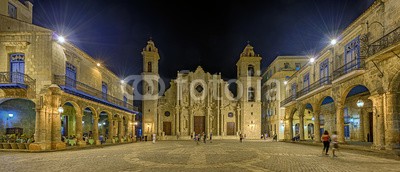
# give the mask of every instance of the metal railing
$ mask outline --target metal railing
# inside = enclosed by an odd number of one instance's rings
[[[29,86],[33,86],[35,82],[36,81],[29,76],[23,73],[15,72],[0,72],[0,84],[21,84]]]
[[[115,105],[122,107],[124,107],[130,110],[135,110],[137,112],[138,108],[129,103],[105,93],[83,83],[70,78],[64,75],[54,75],[54,83],[61,86],[64,86],[78,90],[90,95],[98,98],[108,102]]]
[[[369,45],[368,48],[368,56],[371,56],[392,45],[399,42],[400,40],[400,27],[399,27],[395,29]]]
[[[328,77],[324,77],[310,85],[305,88],[304,88],[298,92],[297,91],[297,96],[300,97],[309,93],[310,92],[311,92],[321,87],[322,86],[326,85],[330,85],[332,80],[331,76],[326,76]]]
[[[281,102],[280,104],[281,106],[282,107],[291,102],[295,100],[296,100],[296,96],[294,95],[292,95],[282,101]]]
[[[351,61],[340,67],[333,72],[333,80],[334,80],[346,74],[356,70],[360,70],[365,69],[365,60],[362,58],[358,58]]]

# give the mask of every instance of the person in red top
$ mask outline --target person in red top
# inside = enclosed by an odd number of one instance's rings
[[[330,137],[328,131],[325,130],[321,138],[321,139],[323,142],[324,147],[323,148],[322,153],[323,155],[325,150],[325,155],[328,155],[329,148],[330,142]]]

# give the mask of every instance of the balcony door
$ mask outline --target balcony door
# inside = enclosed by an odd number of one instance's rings
[[[66,79],[65,77],[66,81],[65,82],[66,86],[74,87],[75,89],[76,85],[76,67],[69,63],[66,63]]]
[[[16,54],[11,54],[10,63],[10,74],[11,82],[14,83],[24,83],[24,71],[25,73],[24,64],[24,54],[18,53]]]
[[[324,60],[322,63],[321,61],[320,68],[320,81],[321,85],[326,84],[327,84],[329,80],[328,81],[329,71],[329,59]]]

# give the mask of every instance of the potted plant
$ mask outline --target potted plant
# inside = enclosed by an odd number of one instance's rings
[[[9,145],[10,139],[7,135],[4,135],[3,137],[3,141],[5,142],[2,143],[3,149],[11,149],[11,145],[10,144]]]
[[[2,144],[4,141],[4,136],[0,136],[0,149],[3,149],[3,144]]]
[[[16,135],[15,134],[11,134],[10,137],[10,144],[12,149],[18,149],[18,146],[16,142]]]
[[[25,143],[26,139],[25,133],[24,135],[23,133],[19,139],[17,139],[17,143],[18,149],[26,149]]]

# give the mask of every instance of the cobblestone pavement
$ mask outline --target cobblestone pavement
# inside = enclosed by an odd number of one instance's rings
[[[151,142],[143,142],[90,149],[61,151],[37,153],[13,152],[0,152],[0,172],[17,171],[105,171],[230,171],[339,171],[400,171],[400,162],[398,159],[372,155],[366,152],[341,150],[335,158],[329,156],[321,155],[322,148],[315,146],[276,142],[252,141],[246,141],[242,143],[235,140],[216,140],[212,143],[201,143],[198,145],[192,141],[159,141],[154,144]]]

